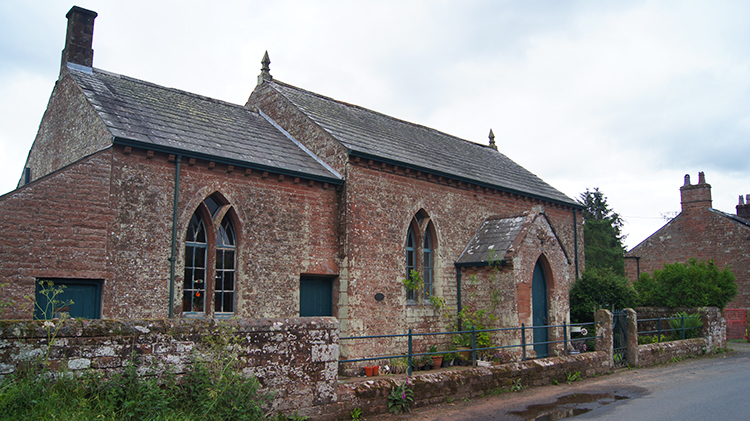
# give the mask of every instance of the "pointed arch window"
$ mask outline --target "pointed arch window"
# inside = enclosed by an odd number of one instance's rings
[[[406,278],[410,276],[412,270],[418,271],[423,281],[423,288],[419,291],[414,291],[407,288],[407,303],[417,303],[420,298],[427,301],[435,291],[434,270],[435,243],[434,238],[434,227],[428,215],[424,210],[420,210],[414,217],[411,222],[408,229],[405,249],[406,255]]]
[[[230,315],[235,312],[236,266],[236,254],[237,240],[236,231],[231,216],[231,206],[218,194],[214,194],[204,200],[192,216],[187,230],[185,244],[185,265],[183,291],[183,313],[187,315],[206,315],[223,316]],[[213,295],[213,306],[210,299]]]

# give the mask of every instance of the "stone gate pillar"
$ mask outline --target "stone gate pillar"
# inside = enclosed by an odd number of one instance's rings
[[[597,351],[605,351],[609,357],[608,360],[608,364],[610,369],[612,368],[614,363],[613,358],[613,316],[611,312],[605,309],[600,309],[595,313],[596,331],[596,335],[597,337],[595,345]]]
[[[638,367],[638,341],[637,314],[635,310],[629,308],[625,309],[627,321],[627,340],[626,361],[629,367]]]

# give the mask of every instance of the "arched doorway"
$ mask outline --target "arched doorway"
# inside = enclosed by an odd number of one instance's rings
[[[532,319],[534,328],[533,333],[534,350],[538,357],[545,357],[549,356],[548,334],[548,299],[547,283],[543,268],[539,260],[537,262],[534,269],[532,283]]]

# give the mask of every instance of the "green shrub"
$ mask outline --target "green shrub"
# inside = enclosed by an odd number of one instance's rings
[[[679,329],[672,332],[675,338],[682,339],[682,321],[684,317],[685,339],[688,339],[701,337],[702,331],[702,326],[703,326],[700,314],[695,313],[693,314],[687,314],[687,312],[681,312],[673,315],[674,319],[670,319],[668,322],[671,329]]]
[[[594,322],[594,312],[601,308],[611,309],[613,307],[619,309],[633,307],[637,301],[637,295],[626,277],[616,274],[612,269],[604,268],[587,268],[573,286],[570,292],[570,306],[571,322],[576,323]]]
[[[47,420],[54,413],[54,419],[155,420],[261,420],[266,419],[260,405],[270,397],[259,393],[257,379],[245,377],[235,370],[227,370],[223,375],[216,377],[206,369],[205,365],[198,363],[180,381],[174,374],[167,374],[160,377],[138,375],[134,365],[107,379],[91,371],[78,376],[63,372],[58,373],[37,367],[16,372],[0,380],[0,420]]]
[[[729,266],[720,270],[711,259],[707,262],[699,261],[693,258],[685,264],[677,263],[664,265],[664,269],[654,271],[653,276],[645,273],[634,283],[641,305],[648,306],[682,307],[696,307],[715,306],[723,309],[737,294],[737,288],[734,277]]]

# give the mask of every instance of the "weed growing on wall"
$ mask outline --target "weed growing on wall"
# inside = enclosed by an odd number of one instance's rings
[[[388,411],[395,414],[399,414],[405,412],[409,412],[411,404],[413,401],[414,393],[412,389],[408,387],[409,383],[409,379],[408,376],[405,382],[393,388],[387,398],[388,404]]]

